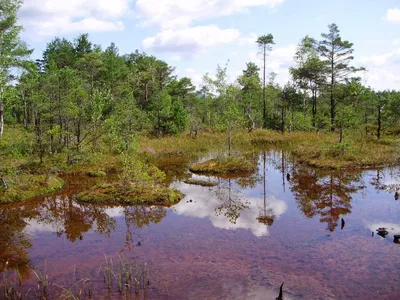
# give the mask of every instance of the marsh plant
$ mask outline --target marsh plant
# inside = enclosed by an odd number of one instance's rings
[[[164,181],[166,177],[165,173],[160,170],[156,167],[139,159],[136,155],[126,154],[122,154],[122,168],[119,177],[121,183],[140,184],[156,184],[160,183]]]
[[[53,282],[47,273],[47,268],[46,263],[43,271],[32,269],[33,278],[36,282],[32,287],[24,286],[21,274],[17,268],[11,269],[7,269],[8,263],[6,261],[6,267],[3,273],[2,283],[0,282],[1,299],[13,300],[36,299],[40,300],[53,299],[71,299],[75,300],[88,299],[94,299],[102,292],[97,292],[96,288],[103,290],[100,286],[93,287],[93,279],[89,276],[85,276],[79,279],[75,266],[71,278],[67,283],[62,284]],[[115,263],[112,258],[105,255],[104,262],[97,271],[97,275],[103,275],[103,280],[109,294],[112,295],[117,293],[128,298],[130,295],[136,297],[141,296],[146,297],[147,291],[150,285],[149,269],[146,263],[140,264],[121,255],[120,255]]]

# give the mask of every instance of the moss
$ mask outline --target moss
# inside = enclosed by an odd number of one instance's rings
[[[107,176],[107,173],[105,171],[101,170],[96,170],[98,171],[90,171],[86,174],[90,177],[103,177]]]
[[[178,203],[184,196],[180,191],[159,185],[141,184],[127,184],[116,183],[112,184],[100,184],[87,191],[81,192],[76,196],[76,200],[79,201],[91,203],[105,203],[110,204],[114,203],[123,204],[137,204],[160,205],[164,205],[169,206]]]
[[[10,203],[15,202],[21,201],[29,199],[45,194],[53,192],[62,188],[64,184],[64,181],[58,177],[54,176],[38,175],[32,175],[25,174],[21,175],[9,176],[4,176],[4,179],[7,184],[7,188],[2,187],[0,190],[0,204]]]
[[[278,132],[267,130],[255,130],[250,136],[250,140],[253,145],[260,146],[283,146],[288,144],[289,143],[289,139],[284,135]]]
[[[256,171],[256,165],[252,162],[243,158],[237,157],[228,157],[224,158],[219,158],[210,160],[200,163],[192,165],[189,169],[192,172],[197,173],[220,174],[243,173],[250,173]]]
[[[192,179],[188,179],[184,181],[184,183],[194,185],[196,185],[208,187],[213,187],[217,185],[217,182],[213,181],[208,181]]]

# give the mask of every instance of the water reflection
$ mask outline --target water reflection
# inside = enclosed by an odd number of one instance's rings
[[[320,215],[320,222],[327,223],[327,230],[332,232],[337,228],[340,216],[350,214],[352,207],[351,201],[353,194],[365,188],[362,175],[359,173],[352,173],[332,172],[326,173],[302,166],[298,166],[292,171],[291,185],[291,189],[297,202],[302,212],[309,218]]]
[[[59,238],[64,237],[73,243],[83,240],[85,235],[94,232],[107,238],[116,230],[117,218],[123,217],[126,225],[126,234],[125,247],[133,247],[133,230],[142,228],[152,223],[159,223],[166,215],[166,209],[162,207],[148,207],[138,206],[126,207],[79,204],[70,197],[62,196],[54,196],[20,206],[14,205],[8,205],[0,206],[0,273],[4,270],[8,261],[8,269],[18,268],[23,278],[29,278],[29,270],[33,267],[27,251],[33,246],[33,240],[39,235],[53,233]]]
[[[231,179],[228,179],[228,183],[226,187],[222,187],[222,183],[219,184],[216,192],[215,193],[216,197],[221,201],[221,204],[214,208],[217,216],[224,215],[228,220],[231,224],[236,224],[237,220],[240,216],[241,211],[249,208],[250,202],[246,200],[241,196],[239,192],[232,189],[232,184]]]
[[[398,244],[399,243],[400,233],[400,224],[395,223],[383,222],[372,222],[367,225],[368,229],[372,231],[372,232],[376,232],[380,237],[384,238],[388,237],[392,239],[394,243]]]
[[[8,268],[18,268],[21,274],[22,279],[29,278],[29,271],[32,265],[28,256],[28,249],[32,247],[32,243],[29,235],[24,230],[28,223],[26,220],[32,219],[38,215],[33,207],[28,207],[28,208],[8,206],[9,207],[0,207],[0,226],[1,230],[0,237],[0,274],[5,268],[8,262]]]
[[[258,221],[261,213],[265,211],[274,218],[279,218],[287,209],[287,204],[282,200],[280,200],[273,196],[269,196],[264,199],[252,196],[257,189],[243,190],[239,193],[238,188],[230,179],[226,180],[220,179],[219,187],[211,188],[188,185],[181,182],[174,185],[185,194],[186,198],[173,207],[177,214],[197,218],[205,218],[209,219],[214,227],[228,230],[245,229],[250,230],[255,236],[259,237],[268,235],[268,224]],[[192,202],[188,201],[192,198]]]
[[[394,194],[394,198],[396,201],[399,200],[400,194],[400,178],[398,172],[394,172],[396,171],[392,169],[390,169],[389,174],[382,170],[378,169],[376,172],[376,175],[372,177],[370,183],[375,189],[383,191]]]

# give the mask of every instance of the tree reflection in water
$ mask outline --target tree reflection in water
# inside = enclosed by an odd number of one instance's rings
[[[140,229],[152,223],[157,224],[166,216],[167,212],[165,207],[159,206],[132,206],[123,208],[123,213],[125,217],[126,230],[125,241],[125,248],[131,250],[134,245],[133,229]]]
[[[310,218],[319,215],[320,217],[320,222],[328,223],[327,229],[332,232],[337,228],[340,216],[350,214],[352,207],[351,205],[352,195],[365,187],[363,183],[362,174],[358,173],[327,172],[320,172],[311,168],[299,166],[293,170],[291,181],[291,189],[298,203],[299,207],[306,216]]]
[[[215,193],[216,197],[223,202],[215,208],[215,213],[219,216],[223,214],[232,224],[236,224],[237,220],[240,216],[241,211],[249,208],[249,202],[241,197],[241,195],[236,191],[232,189],[232,179],[228,179],[228,184],[224,186],[220,183]]]
[[[27,250],[32,247],[32,243],[30,240],[29,236],[24,230],[27,225],[27,220],[35,218],[38,214],[36,210],[31,206],[26,208],[22,207],[10,206],[0,206],[0,226],[1,230],[0,235],[0,273],[4,271],[8,261],[7,269],[13,269],[18,268],[22,278],[25,279],[29,278],[29,270],[31,269],[32,265],[29,258]]]
[[[13,269],[18,268],[23,280],[30,277],[30,271],[33,267],[30,261],[28,253],[28,249],[33,246],[32,232],[40,231],[44,228],[48,231],[56,233],[57,237],[65,236],[71,243],[75,243],[79,240],[84,240],[84,234],[92,230],[102,235],[109,237],[115,231],[117,223],[115,216],[109,214],[109,209],[117,209],[120,213],[117,214],[125,217],[126,231],[127,229],[125,246],[131,247],[133,243],[132,231],[133,227],[139,229],[152,223],[159,223],[166,215],[166,209],[163,207],[150,207],[138,206],[124,207],[87,204],[81,204],[76,202],[69,197],[61,196],[52,196],[40,201],[35,201],[21,205],[6,205],[0,206],[0,273],[4,271],[8,261],[7,269]]]
[[[260,213],[259,217],[257,218],[258,222],[264,224],[268,226],[272,226],[273,223],[275,218],[273,214],[273,212],[271,208],[267,208],[266,187],[266,154],[264,151],[263,156],[263,208]]]

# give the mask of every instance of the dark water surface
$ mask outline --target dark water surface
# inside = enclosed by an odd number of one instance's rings
[[[187,197],[172,208],[154,207],[117,207],[85,205],[74,202],[73,197],[76,192],[95,184],[95,180],[84,177],[69,177],[67,187],[57,194],[16,205],[0,206],[0,273],[4,271],[6,260],[9,267],[18,267],[27,287],[33,287],[37,281],[30,271],[31,267],[42,271],[46,267],[50,281],[59,285],[70,282],[72,277],[82,278],[86,276],[93,278],[94,292],[93,299],[126,299],[128,295],[108,292],[103,282],[103,274],[99,271],[105,255],[116,260],[121,253],[129,260],[147,264],[150,274],[150,285],[147,294],[136,298],[162,299],[275,299],[279,293],[279,286],[284,282],[284,299],[400,299],[400,247],[395,236],[400,234],[400,202],[394,197],[400,178],[399,168],[350,172],[318,171],[287,160],[284,152],[267,152],[259,156],[257,173],[246,177],[218,179],[218,186],[212,188],[187,185],[179,181],[186,173],[185,161],[178,158],[162,162],[173,186],[183,191]],[[380,228],[384,228],[388,232],[376,231]]]

